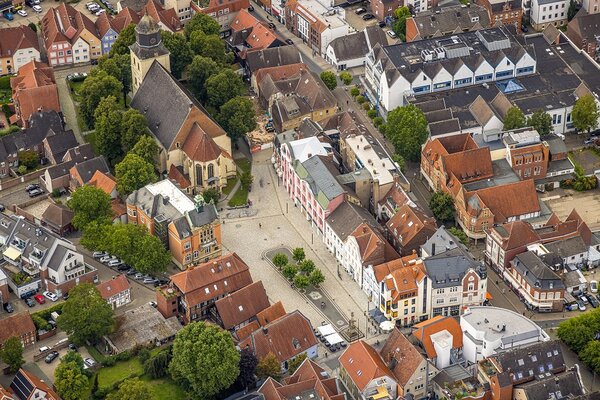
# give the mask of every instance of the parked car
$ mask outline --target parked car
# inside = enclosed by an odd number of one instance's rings
[[[275,31],[276,29],[276,27],[274,23],[273,22],[269,22],[268,25],[271,30]]]
[[[138,274],[137,273],[137,271],[133,268],[129,269],[126,273],[126,275],[130,276]]]
[[[96,17],[97,16],[101,16],[100,15],[105,12],[105,10],[103,9],[99,9],[99,10],[95,12]]]
[[[117,257],[111,255],[107,255],[102,257],[101,257],[99,261],[104,264],[106,264],[112,260],[117,259]]]
[[[154,278],[150,277],[146,277],[143,279],[143,283],[146,284],[153,284],[158,281]]]
[[[52,363],[59,355],[60,354],[56,351],[51,351],[45,358],[45,362],[48,364]]]
[[[593,144],[597,140],[593,138],[589,138],[589,139],[584,140],[584,144],[588,145]]]
[[[157,307],[157,303],[155,301],[151,301],[148,303],[151,307],[155,308]]]
[[[36,197],[44,193],[43,190],[39,189],[36,189],[29,191],[29,197],[31,198]]]
[[[100,251],[94,251],[92,255],[94,259],[101,259],[103,257],[108,256],[108,253]]]
[[[34,296],[35,301],[36,301],[40,304],[45,304],[46,301],[43,295],[39,294],[38,294]]]
[[[44,297],[45,297],[53,302],[55,302],[58,300],[58,296],[54,293],[47,291],[45,291],[42,293]]]
[[[589,293],[588,298],[590,305],[594,308],[598,308],[596,307],[600,306],[600,301],[594,296],[590,294]]]
[[[597,293],[598,291],[598,281],[596,280],[591,280],[589,284],[589,286],[591,293]]]
[[[587,296],[584,294],[582,294],[579,298],[584,304],[588,304],[589,302]]]
[[[388,36],[389,36],[394,39],[397,37],[396,33],[392,30],[388,30],[390,31],[387,31]]]
[[[374,17],[374,15],[370,13],[369,13],[362,15],[362,19],[366,21],[369,20],[373,19]]]
[[[145,278],[145,275],[141,273],[139,273],[139,272],[135,274],[134,277],[135,280],[141,280]]]
[[[121,260],[117,259],[112,259],[114,260],[110,260],[107,265],[110,267],[117,267],[121,265],[122,264]]]
[[[11,313],[14,312],[14,309],[11,303],[6,303],[4,306],[4,308],[7,313]]]
[[[5,211],[5,207],[4,205],[0,203],[0,212],[4,212]]]
[[[119,266],[118,264],[117,270],[120,271],[127,271],[131,269],[131,267],[129,265],[125,264],[120,264]]]
[[[72,351],[78,351],[78,350],[77,346],[73,343],[71,343],[68,345],[68,349]]]
[[[40,185],[38,184],[30,184],[25,187],[25,190],[29,192],[30,191],[34,190],[35,189],[39,189],[40,187]]]
[[[69,293],[67,292],[62,295],[62,299],[66,301],[66,299],[67,301],[69,297]]]
[[[387,24],[383,21],[380,21],[378,24],[378,25],[380,28],[384,28],[386,25]]]
[[[253,12],[254,11],[254,7],[253,6],[249,6],[248,9],[249,12]]]
[[[367,10],[365,8],[361,7],[362,8],[359,8],[355,10],[355,14],[360,15],[366,13]]]
[[[84,364],[88,366],[89,367],[94,367],[96,365],[96,361],[93,359],[88,357],[84,359]]]
[[[35,306],[35,301],[30,297],[28,297],[24,299],[24,300],[27,305],[27,306],[31,308]]]
[[[164,285],[168,283],[168,280],[164,279],[158,279],[154,282],[154,286],[156,287]]]
[[[577,305],[579,310],[581,311],[585,311],[586,309],[586,307],[583,301],[580,299],[581,300],[577,300]]]
[[[14,20],[14,16],[13,14],[9,12],[4,12],[6,13],[3,13],[4,18],[10,21],[13,21]]]
[[[527,33],[528,31],[528,29],[526,25],[522,25],[521,30],[523,31],[521,32]]]
[[[22,9],[21,9],[17,11],[17,14],[23,17],[27,17],[27,15],[28,15],[26,11]]]
[[[39,348],[39,352],[42,353],[46,351],[50,350],[50,347],[46,346],[43,346]]]

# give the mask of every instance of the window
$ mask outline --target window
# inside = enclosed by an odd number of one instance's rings
[[[469,78],[459,79],[455,80],[454,82],[455,86],[458,86],[472,83],[472,78],[468,77]]]
[[[490,80],[494,77],[493,76],[492,74],[488,74],[484,75],[480,75],[475,77],[475,81],[478,82],[480,82]]]
[[[438,90],[450,87],[452,82],[448,81],[446,82],[445,82],[434,84],[434,90]]]
[[[517,75],[525,74],[530,73],[531,73],[534,71],[534,67],[533,66],[529,66],[529,67],[518,68],[517,71]]]
[[[189,250],[191,248],[191,244],[189,241],[184,243],[184,248],[185,250]]]
[[[496,77],[497,79],[499,78],[511,76],[513,75],[513,71],[511,70],[507,70],[505,71],[501,71],[496,73]]]
[[[209,164],[208,167],[208,179],[210,179],[214,177],[214,168],[213,164]]]
[[[424,85],[426,86],[422,86],[413,88],[414,93],[426,93],[430,91],[430,85]]]

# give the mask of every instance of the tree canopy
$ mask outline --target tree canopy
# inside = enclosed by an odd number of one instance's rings
[[[54,384],[59,395],[65,400],[78,400],[84,398],[89,386],[89,380],[83,371],[83,366],[74,361],[65,361],[63,358],[54,373],[55,379]]]
[[[111,200],[110,196],[100,189],[90,185],[85,185],[78,188],[72,193],[71,198],[66,205],[74,212],[72,223],[75,228],[81,230],[85,228],[91,221],[108,221],[112,220]]]
[[[221,68],[215,61],[209,58],[197,55],[193,59],[187,70],[188,81],[191,86],[191,89],[194,94],[200,101],[205,102],[207,98],[206,87],[206,81],[212,76],[217,74]]]
[[[257,366],[256,370],[256,374],[258,378],[263,379],[270,377],[276,380],[280,380],[282,375],[281,370],[281,365],[275,354],[269,352],[265,357],[260,360]]]
[[[149,135],[144,135],[139,138],[137,142],[132,149],[130,153],[136,154],[147,162],[154,165],[157,161],[160,149],[158,145],[154,139]]]
[[[189,42],[191,50],[194,54],[209,58],[211,59],[220,65],[225,65],[230,64],[233,60],[233,53],[226,51],[225,44],[218,34],[210,34],[208,35],[199,30],[191,33]]]
[[[190,64],[193,57],[193,53],[188,42],[187,42],[185,37],[179,34],[163,30],[161,32],[161,38],[163,43],[170,53],[170,62],[171,72],[176,78],[180,79],[186,66]]]
[[[23,347],[20,337],[12,336],[5,341],[1,350],[0,351],[0,358],[3,362],[7,364],[11,373],[16,373],[25,362],[23,358]]]
[[[130,24],[121,31],[112,46],[109,54],[111,58],[116,55],[129,55],[130,51],[129,47],[135,42],[135,24]]]
[[[553,130],[552,118],[549,114],[542,110],[536,110],[527,120],[527,125],[532,127],[536,129],[538,133],[542,136],[550,134]]]
[[[244,84],[240,76],[231,69],[227,68],[209,77],[206,81],[206,87],[207,103],[211,106],[218,110],[223,105],[232,99],[243,94],[245,90]]]
[[[598,127],[598,107],[594,97],[590,94],[586,94],[576,101],[572,111],[572,118],[574,126],[580,131],[589,131]]]
[[[124,381],[119,385],[119,389],[115,392],[110,393],[106,398],[106,400],[146,400],[152,398],[152,393],[151,393],[149,385],[138,378],[132,378]]]
[[[225,130],[231,138],[234,141],[242,137],[256,128],[256,114],[251,100],[244,97],[238,96],[229,100],[221,106],[217,119],[219,123]]]
[[[526,120],[524,115],[520,108],[515,105],[507,110],[507,112],[503,122],[503,130],[507,131],[524,127],[526,124]]]
[[[95,111],[95,122],[96,144],[99,152],[106,157],[113,166],[116,161],[122,157],[123,153],[120,134],[122,127],[122,122],[123,114],[119,106],[115,97],[111,95],[104,98],[100,101]]]
[[[192,322],[177,333],[173,346],[173,357],[169,367],[172,378],[185,389],[193,393],[195,397],[200,398],[210,397],[229,387],[236,379],[239,373],[240,354],[235,347],[231,334],[214,325],[203,322]]]
[[[247,348],[243,348],[240,352],[240,357],[239,368],[240,372],[236,381],[239,385],[245,389],[253,385],[256,381],[255,376],[258,361],[251,349]]]
[[[80,115],[85,122],[89,127],[94,126],[94,118],[95,112],[102,99],[112,95],[116,100],[120,95],[122,90],[122,86],[121,82],[103,70],[95,67],[90,74],[83,82],[79,92],[80,97],[79,108]]]
[[[140,139],[143,136],[148,134],[147,121],[144,115],[137,110],[129,107],[123,114],[122,117],[120,133],[121,139],[121,145],[123,154],[126,154],[133,149]]]
[[[145,160],[136,154],[130,152],[120,163],[116,165],[115,169],[117,185],[118,190],[120,194],[125,196],[142,187],[157,180],[157,176],[154,169],[154,165],[149,163]]]
[[[449,194],[442,191],[438,191],[433,194],[429,202],[429,206],[435,218],[441,222],[448,222],[453,220],[455,211],[454,203],[453,199]]]
[[[326,87],[330,90],[334,90],[337,86],[337,78],[335,74],[331,71],[322,71],[320,75],[321,80],[322,80]]]
[[[396,9],[394,13],[395,20],[392,27],[397,36],[403,41],[405,41],[406,35],[406,20],[412,16],[408,7],[409,6],[403,6]]]
[[[397,108],[389,112],[386,126],[385,135],[393,144],[397,153],[405,159],[413,161],[419,161],[420,155],[421,147],[428,137],[427,122],[422,111],[413,104],[409,104],[405,106]]]
[[[69,290],[69,297],[65,302],[57,322],[60,329],[66,332],[71,340],[77,344],[84,344],[87,340],[92,343],[96,343],[105,335],[111,332],[115,323],[113,310],[109,304],[103,299],[98,290],[94,285],[87,283],[82,283]]]
[[[98,60],[98,68],[106,71],[108,75],[112,76],[118,80],[122,85],[123,103],[126,104],[127,100],[127,94],[131,89],[132,76],[131,73],[131,60],[129,51],[124,54],[116,54],[110,57],[104,56]]]
[[[185,31],[186,37],[190,37],[191,33],[195,31],[200,31],[207,35],[216,34],[218,35],[220,31],[220,27],[217,21],[213,18],[205,14],[201,13],[196,13],[187,23],[185,26]]]

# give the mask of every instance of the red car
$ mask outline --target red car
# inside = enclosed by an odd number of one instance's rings
[[[45,304],[46,301],[43,295],[39,294],[38,294],[34,296],[34,299],[40,304]]]

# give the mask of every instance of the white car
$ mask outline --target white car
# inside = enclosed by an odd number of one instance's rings
[[[598,281],[594,280],[591,280],[589,285],[591,293],[597,293],[598,291]]]
[[[108,256],[108,253],[101,251],[94,251],[92,255],[94,259],[100,259],[105,256]]]
[[[42,293],[44,297],[45,297],[53,302],[55,302],[58,300],[58,296],[54,293],[47,291],[45,291]]]
[[[112,259],[114,260],[110,260],[107,265],[110,267],[117,267],[123,263],[118,259]]]
[[[21,9],[22,10],[18,10],[17,13],[19,15],[23,17],[27,17],[28,14],[27,13],[25,10]]]
[[[93,359],[88,357],[84,359],[84,364],[89,367],[94,367],[96,365],[96,361]]]
[[[390,30],[387,32],[388,36],[389,36],[394,39],[397,37],[397,36],[394,31]]]
[[[117,259],[118,258],[110,255],[106,255],[106,256],[101,257],[99,261],[105,264],[113,260]]]
[[[148,303],[151,307],[155,308],[157,307],[157,303],[155,301],[151,301]]]
[[[100,16],[101,14],[105,12],[105,10],[104,9],[100,9],[96,12],[95,13],[96,16]]]
[[[35,6],[32,6],[32,8],[35,12],[40,13],[43,11],[41,6],[37,5],[33,5]]]

